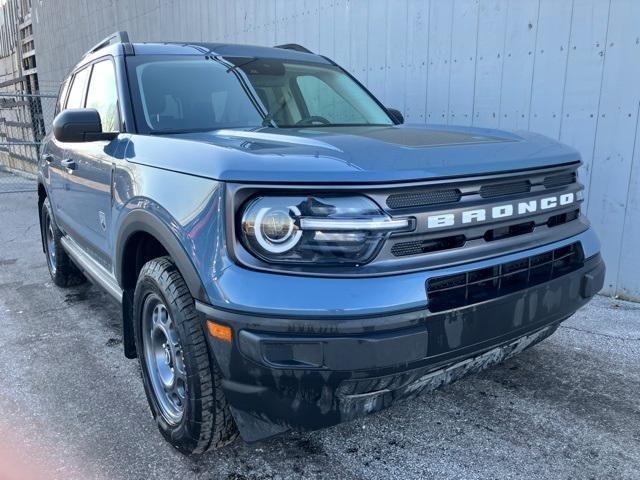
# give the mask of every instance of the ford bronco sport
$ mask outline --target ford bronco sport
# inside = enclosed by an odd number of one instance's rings
[[[265,47],[196,43],[133,43],[120,31],[89,50],[61,86],[52,132],[45,141],[39,167],[39,206],[43,247],[54,284],[64,288],[90,278],[122,304],[124,355],[138,358],[151,411],[166,439],[183,453],[199,453],[232,441],[238,433],[247,441],[261,440],[294,429],[319,429],[385,408],[397,400],[428,391],[499,362],[544,339],[603,287],[604,268],[596,235],[579,209],[584,190],[576,175],[581,160],[577,151],[540,135],[468,127],[404,125],[400,112],[386,108],[342,67],[297,45]]]

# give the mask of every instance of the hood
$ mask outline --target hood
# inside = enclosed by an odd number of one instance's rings
[[[579,153],[573,149],[541,135],[525,132],[512,133],[503,131],[466,127],[411,125],[396,126],[333,127],[229,129],[198,133],[147,136],[133,135],[127,149],[127,158],[134,162],[220,180],[238,182],[312,183],[379,183],[413,181],[515,171],[575,162],[579,160]]]

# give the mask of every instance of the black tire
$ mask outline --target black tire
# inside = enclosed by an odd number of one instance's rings
[[[237,436],[237,430],[221,387],[221,377],[214,359],[210,356],[206,336],[192,297],[181,275],[170,257],[161,257],[145,263],[139,275],[134,296],[134,325],[137,355],[140,363],[146,395],[153,416],[161,433],[176,449],[185,454],[199,454],[211,449],[219,448],[233,441]],[[150,369],[163,362],[163,368],[172,363],[171,372],[180,370],[185,372],[179,379],[185,387],[180,389],[181,397],[175,395],[170,398],[182,408],[181,418],[171,418],[166,412],[167,393],[163,393],[157,382],[159,368],[154,369],[156,377],[151,378]],[[177,338],[179,345],[175,352],[169,353],[165,344],[160,357],[153,332],[158,322],[153,319],[144,320],[153,301],[158,309],[158,300],[166,307],[164,317],[172,333],[165,338]],[[178,373],[172,376],[172,383],[177,384]],[[143,328],[150,326],[151,333],[144,333]],[[153,351],[156,355],[146,354]]]
[[[62,246],[61,239],[63,235],[57,226],[54,219],[49,199],[45,198],[42,206],[40,218],[41,222],[41,232],[46,259],[48,268],[53,281],[58,287],[66,287],[75,286],[84,283],[86,279],[79,269],[78,269]]]

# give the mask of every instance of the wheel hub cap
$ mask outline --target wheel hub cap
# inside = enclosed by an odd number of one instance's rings
[[[186,373],[183,352],[176,327],[165,305],[158,296],[152,294],[145,301],[143,309],[143,339],[146,365],[151,385],[161,412],[166,421],[172,424],[178,423],[183,416],[186,397]]]

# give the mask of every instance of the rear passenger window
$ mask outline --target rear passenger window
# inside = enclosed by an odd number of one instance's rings
[[[107,60],[94,64],[87,93],[86,108],[93,108],[97,110],[100,115],[103,132],[119,132],[119,118],[117,110],[117,93],[115,73],[113,63],[109,60]]]
[[[67,109],[74,108],[82,108],[84,101],[84,94],[89,72],[89,68],[85,68],[75,74],[72,83],[67,101],[66,107]]]

